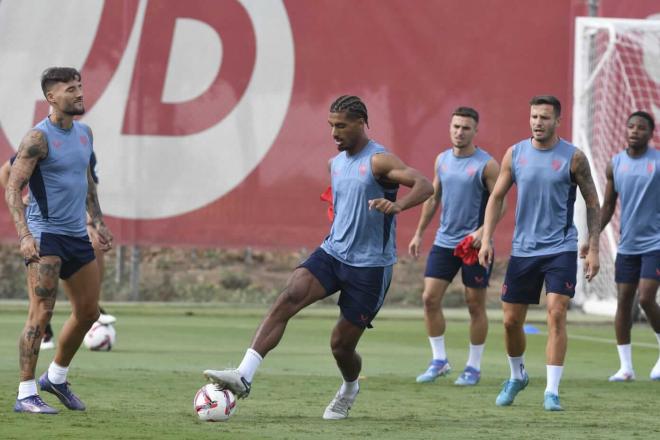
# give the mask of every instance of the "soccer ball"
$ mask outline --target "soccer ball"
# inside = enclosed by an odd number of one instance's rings
[[[227,421],[234,413],[236,409],[236,397],[229,389],[219,389],[218,385],[214,384],[207,384],[198,390],[194,398],[193,406],[200,420],[204,421],[215,422]]]
[[[86,347],[93,351],[110,351],[115,344],[116,340],[116,331],[112,324],[107,324],[105,325],[98,322],[95,322],[85,336],[83,342]]]

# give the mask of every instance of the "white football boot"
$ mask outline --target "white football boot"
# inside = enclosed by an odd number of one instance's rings
[[[654,381],[660,381],[660,358],[659,358],[655,365],[650,374],[650,379]]]
[[[323,415],[323,419],[328,420],[337,420],[344,419],[348,417],[348,413],[352,406],[355,401],[357,394],[352,397],[341,395],[340,392],[337,392],[334,398],[326,408]]]
[[[244,398],[248,396],[251,389],[251,383],[246,380],[237,369],[226,369],[224,370],[205,370],[203,373],[208,380],[219,385],[222,389],[226,388],[233,392],[238,398]]]

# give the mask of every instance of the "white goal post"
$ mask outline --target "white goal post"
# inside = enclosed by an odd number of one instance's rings
[[[575,37],[572,142],[587,155],[601,204],[605,186],[605,169],[612,156],[626,146],[625,122],[628,116],[634,111],[643,110],[654,114],[657,122],[660,114],[660,20],[577,17],[576,22]],[[579,272],[574,302],[580,306],[588,313],[614,315],[616,308],[616,288],[614,280],[614,261],[616,254],[619,231],[619,208],[600,237],[601,272],[591,283],[586,283]],[[586,212],[584,201],[578,191],[578,195],[575,207],[575,223],[582,243],[587,241]]]

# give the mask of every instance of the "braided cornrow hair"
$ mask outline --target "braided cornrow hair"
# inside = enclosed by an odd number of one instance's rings
[[[368,119],[368,115],[366,106],[360,98],[356,96],[346,95],[342,95],[333,102],[330,107],[330,112],[335,113],[346,112],[348,117],[353,118],[362,118],[367,126],[369,128]]]

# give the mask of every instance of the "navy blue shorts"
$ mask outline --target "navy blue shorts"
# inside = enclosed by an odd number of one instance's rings
[[[640,278],[649,279],[660,281],[660,251],[653,251],[643,254],[629,255],[618,253],[615,262],[615,283],[635,284],[639,283]]]
[[[486,269],[478,263],[471,265],[467,265],[463,263],[462,259],[453,255],[454,249],[442,247],[434,245],[431,250],[428,257],[424,276],[427,277],[446,280],[452,282],[460,268],[462,271],[462,279],[463,283],[466,287],[477,288],[484,288],[488,286],[490,273],[490,269]]]
[[[531,304],[539,304],[541,291],[545,280],[546,292],[565,295],[571,298],[574,296],[577,270],[577,252],[573,251],[544,256],[522,257],[512,256],[509,262],[502,290],[501,300],[508,303]]]
[[[326,291],[327,297],[340,290],[341,291],[338,303],[343,317],[350,322],[361,328],[372,328],[371,322],[377,314],[384,300],[391,281],[392,273],[392,266],[378,267],[357,267],[348,265],[338,260],[319,247],[299,266],[307,269],[316,277]]]
[[[95,259],[94,251],[88,236],[77,237],[43,232],[41,236],[39,247],[39,256],[58,256],[61,260],[61,265],[59,277],[65,280],[69,278],[84,266]]]

